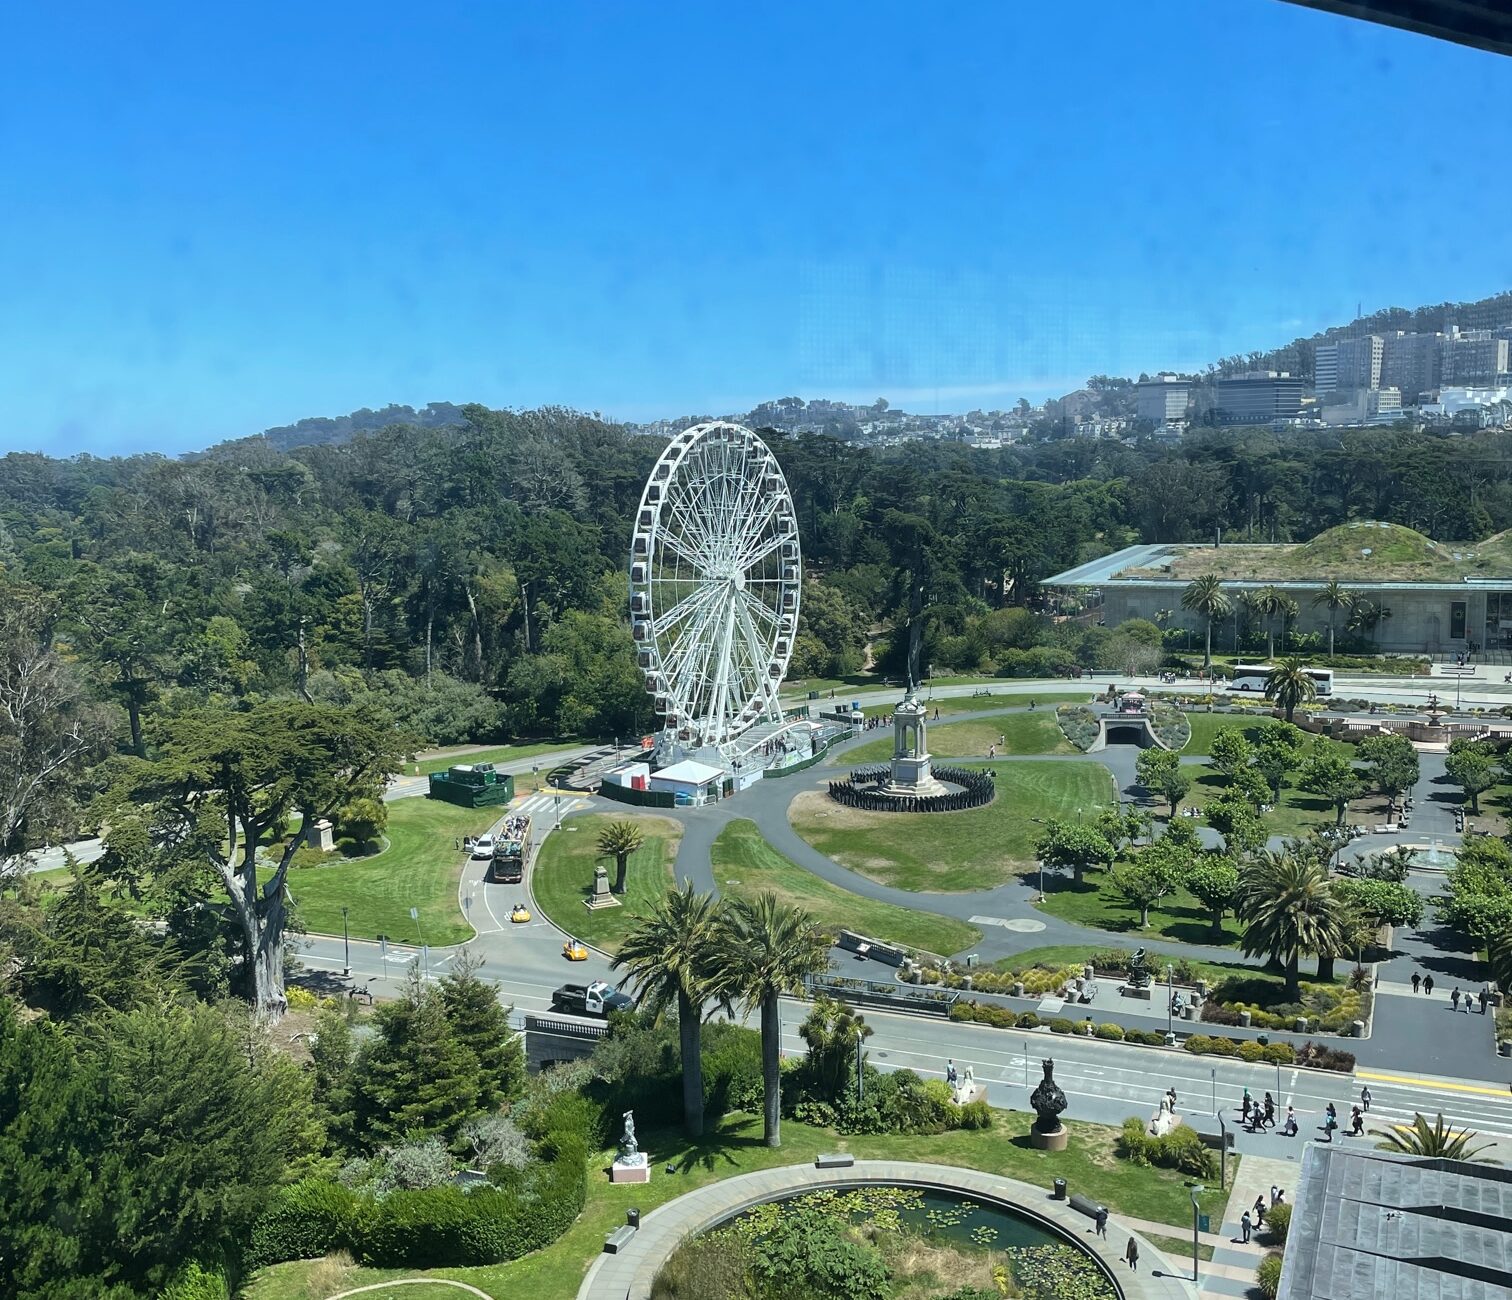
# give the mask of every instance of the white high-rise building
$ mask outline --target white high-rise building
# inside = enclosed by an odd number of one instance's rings
[[[1140,382],[1136,387],[1136,412],[1138,419],[1150,421],[1159,427],[1185,422],[1189,400],[1190,384],[1172,375],[1159,375],[1153,380]]]
[[[1348,338],[1316,345],[1314,366],[1314,390],[1320,394],[1336,391],[1380,388],[1384,342],[1381,335],[1368,335],[1358,338]]]

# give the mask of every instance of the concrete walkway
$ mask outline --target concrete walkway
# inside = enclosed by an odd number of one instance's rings
[[[678,1246],[754,1205],[807,1192],[870,1185],[914,1187],[951,1191],[980,1200],[999,1203],[1040,1221],[1096,1257],[1125,1300],[1196,1300],[1196,1286],[1140,1233],[1113,1219],[1106,1240],[1087,1235],[1087,1218],[1037,1186],[960,1167],[900,1161],[858,1161],[850,1168],[822,1170],[810,1165],[785,1166],[717,1181],[666,1203],[643,1218],[639,1229],[618,1253],[599,1255],[579,1289],[578,1300],[649,1300],[655,1276]],[[1138,1267],[1132,1270],[1124,1261],[1126,1245],[1132,1235],[1140,1252]],[[1165,1234],[1174,1231],[1165,1225],[1155,1225]]]

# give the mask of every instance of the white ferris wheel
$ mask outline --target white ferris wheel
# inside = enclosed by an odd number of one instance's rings
[[[636,516],[630,563],[630,607],[639,665],[668,737],[690,750],[713,745],[728,753],[737,737],[764,719],[781,722],[778,691],[791,656],[797,628],[801,583],[801,563],[796,519],[789,487],[774,455],[754,432],[733,423],[713,422],[695,426],[674,437],[650,473]]]

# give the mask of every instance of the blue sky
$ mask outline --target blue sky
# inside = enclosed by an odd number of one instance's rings
[[[395,402],[563,403],[623,418],[741,410],[764,398],[800,393],[951,411],[1061,393],[1094,372],[1135,373],[1283,342],[1374,307],[1477,297],[1512,286],[1512,176],[1503,165],[1512,61],[1267,0],[722,5],[673,3],[176,5],[10,5],[0,29],[0,449],[179,452],[300,418]]]

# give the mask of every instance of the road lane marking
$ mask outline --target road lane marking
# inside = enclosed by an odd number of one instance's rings
[[[1507,1088],[1496,1088],[1478,1085],[1375,1072],[1356,1069],[1356,1077],[1379,1082],[1399,1084],[1429,1092],[1439,1089],[1497,1097],[1505,1101],[1512,1100],[1512,1095]]]

